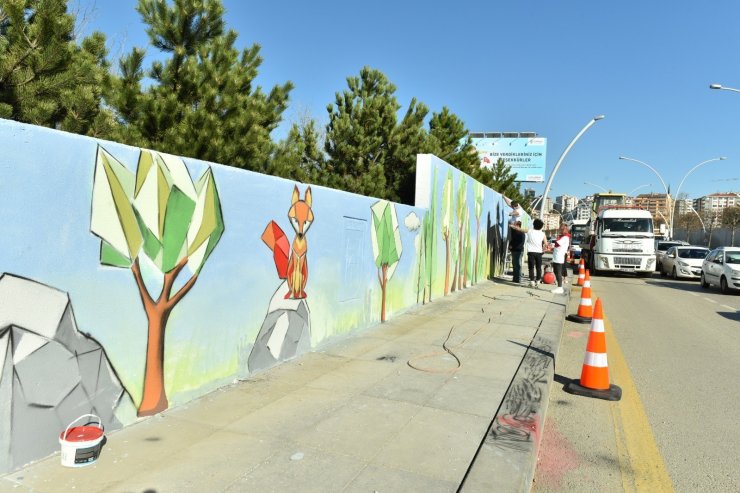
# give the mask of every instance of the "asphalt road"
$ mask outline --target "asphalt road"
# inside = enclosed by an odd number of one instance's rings
[[[602,298],[607,325],[607,343],[611,381],[624,389],[623,401],[616,403],[573,396],[564,392],[556,381],[551,396],[533,492],[619,491],[740,492],[740,422],[740,295],[721,295],[716,289],[703,290],[697,282],[662,279],[657,274],[650,279],[610,276],[592,278],[593,299]],[[556,379],[579,378],[589,326],[567,322],[563,332]],[[570,311],[575,313],[580,295],[578,290],[574,290]]]

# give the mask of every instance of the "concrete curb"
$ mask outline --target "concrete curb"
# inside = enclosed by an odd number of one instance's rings
[[[539,448],[542,438],[549,397],[555,373],[555,364],[565,321],[565,314],[570,298],[570,289],[565,297],[556,296],[551,300],[540,300],[550,304],[520,365],[458,491],[472,491],[529,492],[532,486]]]

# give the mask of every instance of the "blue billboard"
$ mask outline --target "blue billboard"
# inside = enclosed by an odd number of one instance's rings
[[[476,149],[480,158],[482,167],[492,167],[499,159],[503,159],[504,163],[511,167],[511,171],[516,174],[518,182],[544,182],[546,161],[546,138],[540,137],[477,137],[471,136],[472,143]]]

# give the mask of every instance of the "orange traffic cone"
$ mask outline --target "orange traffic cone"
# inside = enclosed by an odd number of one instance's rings
[[[578,276],[576,286],[583,286],[583,284],[585,280],[585,265],[584,259],[580,260]]]
[[[576,314],[567,315],[566,319],[572,321],[580,323],[591,323],[593,314],[590,281],[590,274],[588,270],[585,271],[585,279],[582,288],[579,306]]]
[[[573,380],[564,386],[564,390],[572,394],[598,398],[614,401],[620,400],[622,392],[620,387],[610,384],[609,380],[605,333],[601,300],[597,298],[595,303],[593,316],[580,380]]]

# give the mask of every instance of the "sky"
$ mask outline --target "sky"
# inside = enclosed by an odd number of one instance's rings
[[[596,115],[606,115],[580,138],[563,161],[551,185],[550,197],[565,194],[581,197],[605,189],[634,194],[665,191],[660,177],[675,196],[679,183],[686,177],[681,191],[693,198],[716,192],[740,191],[740,93],[708,89],[711,82],[740,89],[740,2],[729,0],[702,2],[680,0],[600,2],[577,0],[423,2],[417,1],[286,0],[282,2],[224,0],[227,26],[239,32],[238,47],[260,44],[263,61],[256,83],[266,89],[289,80],[295,85],[283,125],[275,132],[275,139],[284,136],[290,123],[308,115],[326,124],[326,107],[346,85],[346,77],[356,76],[364,65],[380,70],[395,84],[403,112],[414,97],[436,112],[447,106],[474,132],[533,131],[547,138],[547,176],[574,136]],[[134,0],[77,0],[69,6],[80,13],[80,32],[102,31],[107,37],[111,58],[115,59],[135,47],[149,46]],[[720,156],[728,158],[701,166],[687,176],[698,163]],[[657,174],[646,166],[619,159],[622,155],[646,162]],[[523,185],[541,193],[545,183]],[[150,59],[158,56],[154,47],[147,47]]]

